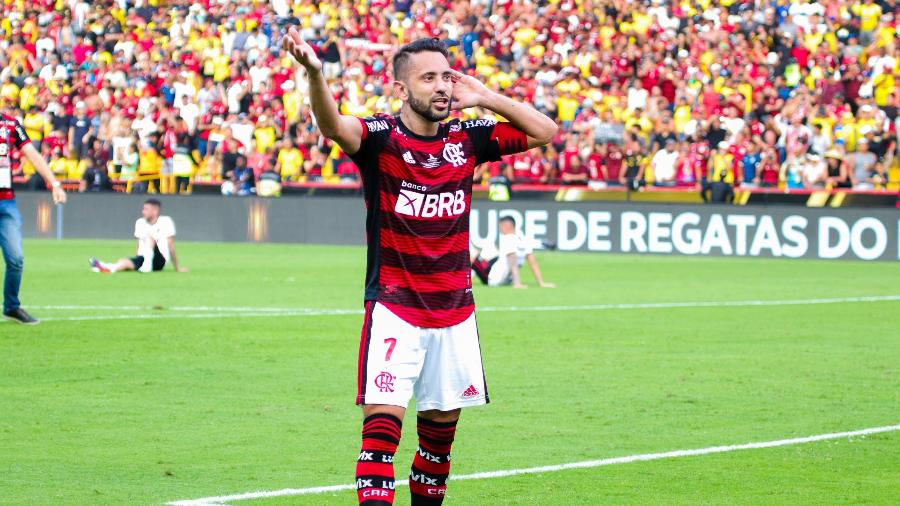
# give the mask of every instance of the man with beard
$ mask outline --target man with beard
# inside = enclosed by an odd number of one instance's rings
[[[360,118],[340,114],[322,71],[322,63],[293,27],[283,41],[283,47],[307,70],[311,108],[322,135],[336,142],[360,169],[367,206],[368,261],[365,288],[365,316],[359,352],[357,401],[363,411],[362,446],[356,469],[358,501],[365,506],[383,506],[393,504],[395,486],[393,460],[401,434],[401,425],[410,397],[416,395],[418,444],[409,479],[412,505],[441,504],[450,470],[450,451],[461,409],[488,403],[474,311],[469,255],[469,214],[474,169],[479,164],[549,143],[559,130],[555,122],[531,107],[489,90],[477,79],[450,69],[447,50],[439,39],[420,39],[400,48],[393,58],[393,90],[404,103],[399,114]],[[488,119],[444,121],[452,111],[481,106],[510,121],[498,123]]]

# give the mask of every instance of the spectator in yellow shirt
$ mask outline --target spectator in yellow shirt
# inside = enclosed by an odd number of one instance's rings
[[[23,126],[36,149],[40,152],[42,143],[48,123],[46,115],[31,105],[22,119]]]
[[[570,93],[564,93],[556,100],[557,112],[557,117],[565,130],[569,130],[574,119],[580,102]]]
[[[296,147],[292,139],[289,138],[284,141],[277,158],[275,170],[280,174],[283,181],[299,181],[301,176],[301,169],[303,165],[304,159],[302,152]]]
[[[80,179],[79,168],[79,160],[74,150],[70,147],[65,147],[64,152],[63,162],[62,164],[63,172],[61,172],[62,177],[65,177],[69,179]],[[68,177],[70,176],[78,176],[76,177]]]
[[[876,32],[882,12],[882,7],[873,1],[875,0],[865,0],[861,3],[857,2],[851,9],[853,13],[860,18],[860,42],[863,47],[868,46],[874,42]]]
[[[254,136],[257,145],[256,148],[259,153],[265,153],[270,147],[274,147],[276,138],[280,134],[277,130],[274,122],[271,117],[265,115],[261,115],[258,120],[254,132]]]
[[[0,97],[9,103],[14,104],[18,103],[20,89],[11,79],[9,75],[6,75],[3,80],[2,85],[0,85]]]
[[[60,151],[54,151],[51,156],[51,160],[49,161],[48,165],[50,169],[58,179],[68,179],[68,174],[67,170],[66,161],[61,155]]]
[[[282,98],[287,122],[292,125],[297,123],[301,120],[300,113],[300,106],[302,102],[302,97],[296,89],[296,86],[293,80],[287,80],[282,86],[282,88],[285,92]]]

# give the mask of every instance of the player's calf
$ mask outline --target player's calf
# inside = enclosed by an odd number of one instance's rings
[[[358,500],[360,505],[367,506],[387,506],[393,504],[395,484],[393,459],[400,440],[402,423],[400,419],[392,415],[384,413],[377,413],[365,418],[362,431],[362,446],[358,459],[356,469],[356,479]]]
[[[417,430],[419,438],[419,445],[411,467],[409,483],[412,506],[435,506],[441,504],[445,495],[447,487],[446,483],[450,472],[451,458],[450,451],[455,435],[457,421],[440,422],[418,417]]]

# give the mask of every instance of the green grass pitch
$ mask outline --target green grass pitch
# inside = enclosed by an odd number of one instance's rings
[[[160,505],[172,501],[257,491],[351,483],[359,445],[360,411],[353,403],[361,315],[248,316],[245,307],[362,309],[363,248],[266,245],[179,244],[179,253],[191,273],[98,275],[88,270],[88,256],[111,259],[132,254],[133,241],[26,241],[26,273],[22,296],[24,307],[47,320],[37,327],[0,324],[0,505]],[[801,305],[481,312],[479,322],[492,404],[463,412],[454,453],[453,473],[464,474],[839,432],[900,423],[900,300]],[[900,431],[806,444],[494,479],[451,482],[446,504],[486,505],[661,504],[897,504],[900,499]],[[539,255],[546,278],[559,284],[552,290],[475,289],[479,306],[492,307],[695,301],[788,300],[900,294],[900,263],[877,263],[620,256],[544,253]],[[354,504],[354,491],[229,502],[246,506]],[[413,418],[408,418],[396,463],[398,478],[405,477],[415,445]],[[407,488],[398,488],[398,504],[409,504]]]

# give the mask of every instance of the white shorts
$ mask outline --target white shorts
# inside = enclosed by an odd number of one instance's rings
[[[488,276],[488,286],[502,286],[512,283],[512,275],[507,258],[503,257],[498,257],[490,269]]]
[[[411,325],[377,302],[367,302],[365,322],[362,331],[359,355],[357,404],[381,404],[407,407],[412,396],[416,397],[417,411],[434,410],[446,411],[487,404],[489,400],[483,368],[476,322],[474,313],[461,323],[447,328],[424,328]]]

